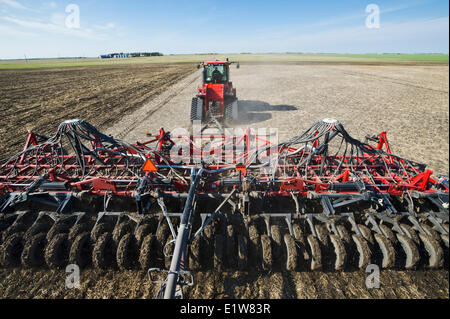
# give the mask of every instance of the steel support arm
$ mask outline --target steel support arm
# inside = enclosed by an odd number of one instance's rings
[[[194,205],[196,189],[204,169],[200,169],[195,175],[195,170],[192,170],[191,177],[191,183],[190,188],[183,212],[183,213],[176,240],[174,251],[168,276],[164,295],[164,299],[172,299],[174,298],[180,270],[181,260],[187,248],[189,237],[191,231],[194,214]]]

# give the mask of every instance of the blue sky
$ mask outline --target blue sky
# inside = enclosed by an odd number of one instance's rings
[[[0,0],[0,58],[47,57],[80,56],[95,56],[110,52],[157,51],[167,54],[210,52],[232,53],[249,52],[383,53],[388,52],[419,53],[448,53],[449,43],[449,0],[396,0],[384,1],[378,0],[358,1],[346,0],[302,1],[296,0],[260,1],[170,0],[159,1],[149,0],[73,0],[69,1],[27,0]],[[372,3],[380,7],[380,28],[367,28],[365,22],[367,17],[366,6]],[[68,15],[65,8],[70,4],[76,4],[80,11],[80,28],[67,28],[65,21]]]

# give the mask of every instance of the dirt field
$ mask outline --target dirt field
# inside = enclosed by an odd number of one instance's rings
[[[61,122],[68,119],[82,118],[104,130],[120,120],[123,115],[131,113],[147,101],[162,93],[169,87],[195,70],[195,65],[180,64],[176,65],[162,65],[151,64],[143,65],[51,69],[33,70],[0,70],[0,111],[2,115],[0,119],[0,159],[4,158],[18,152],[22,148],[26,138],[27,130],[34,130],[43,134],[53,134]]]
[[[395,152],[405,157],[429,164],[432,169],[448,175],[449,155],[449,73],[448,66],[336,65],[242,65],[240,70],[232,69],[232,79],[238,90],[243,118],[239,126],[268,127],[278,128],[281,141],[301,132],[317,120],[328,117],[340,120],[352,136],[363,139],[367,135],[386,131]],[[381,289],[367,289],[365,285],[366,274],[362,272],[338,273],[279,272],[273,273],[227,273],[201,272],[195,274],[196,286],[188,291],[189,298],[444,298],[449,298],[449,270],[434,271],[381,271]],[[0,297],[7,298],[152,298],[158,287],[151,284],[143,271],[120,272],[115,271],[101,272],[86,270],[81,273],[82,286],[80,290],[68,290],[64,288],[65,272],[61,271],[0,270]],[[170,130],[179,127],[188,127],[190,101],[200,80],[199,71],[178,81],[182,76],[172,67],[155,67],[164,69],[157,76],[166,86],[157,92],[147,92],[152,99],[140,108],[134,94],[148,88],[139,81],[139,87],[130,86],[119,95],[125,100],[117,101],[111,97],[110,101],[122,106],[129,99],[136,102],[134,109],[125,109],[128,115],[117,117],[121,120],[115,126],[112,120],[120,111],[114,117],[103,110],[96,113],[101,115],[100,125],[110,134],[133,142],[143,139],[145,130],[155,131],[162,126]],[[23,72],[16,76],[21,80],[14,80],[16,71],[0,72],[2,112],[8,116],[1,120],[0,144],[3,150],[17,150],[18,145],[6,143],[4,127],[15,128],[17,124],[10,112],[4,110],[13,107],[25,114],[32,105],[45,102],[30,102],[18,93],[9,96],[14,81],[16,92],[28,92],[19,84],[26,78]],[[69,110],[52,108],[59,115],[53,121],[70,117],[80,117],[91,120],[83,113],[103,105],[72,98],[66,106],[79,105],[78,100],[85,107],[72,114]],[[54,99],[74,94],[36,85],[32,94],[38,100],[44,91],[53,92]],[[89,88],[88,82],[76,83],[68,70],[65,76],[66,87]],[[36,123],[35,117],[41,109],[40,108],[21,123]],[[45,124],[48,119],[44,118],[37,125],[47,130],[56,124]],[[99,99],[104,99],[102,91],[95,91]],[[184,76],[193,69],[185,65]],[[85,73],[80,70],[79,79],[84,79]],[[39,79],[39,73],[29,71]],[[165,79],[169,71],[171,82]],[[105,73],[104,81],[111,78]],[[49,82],[53,76],[47,75]]]
[[[363,272],[342,273],[336,272],[329,273],[321,272],[314,273],[308,272],[246,273],[238,272],[228,273],[202,272],[195,274],[195,287],[188,290],[184,297],[205,299],[218,298],[248,299],[309,298],[357,298],[361,299],[374,298],[448,298],[449,294],[448,286],[449,274],[447,270],[429,272],[421,271],[381,271],[380,289],[367,289],[365,285],[367,274]],[[81,272],[81,289],[65,289],[66,274],[64,271],[32,270],[16,270],[9,271],[0,270],[0,298],[55,298],[62,299],[85,298],[94,299],[111,298],[116,299],[127,298],[153,298],[160,286],[150,283],[146,273],[142,271],[127,271],[123,272],[86,270]]]
[[[280,142],[301,133],[316,121],[325,118],[333,118],[339,120],[351,135],[359,139],[386,131],[394,152],[409,159],[428,164],[432,169],[447,175],[449,160],[449,95],[448,91],[449,79],[448,66],[416,66],[310,65],[247,65],[243,64],[240,69],[233,68],[231,72],[232,80],[237,89],[240,102],[242,120],[239,126],[278,128]],[[190,101],[200,80],[200,71],[190,76],[165,93],[164,97],[150,103],[108,130],[109,133],[133,142],[143,138],[142,134],[147,130],[155,132],[162,126],[169,131],[179,127],[186,128],[189,124]],[[135,128],[131,129],[130,123],[136,123]],[[148,120],[140,120],[148,115]]]

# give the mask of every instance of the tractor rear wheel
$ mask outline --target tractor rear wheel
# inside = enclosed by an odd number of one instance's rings
[[[202,121],[203,115],[203,100],[200,98],[196,97],[192,99],[191,109],[191,113],[190,118],[191,122],[198,121]]]
[[[231,100],[226,104],[225,109],[225,119],[228,125],[236,122],[238,120],[239,114],[238,99],[236,98]]]

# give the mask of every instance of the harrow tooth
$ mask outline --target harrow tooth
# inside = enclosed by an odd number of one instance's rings
[[[295,240],[300,241],[304,241],[303,232],[299,224],[295,223],[293,226],[293,231]]]
[[[310,269],[313,271],[320,270],[322,267],[322,254],[318,240],[312,235],[308,235],[307,237],[307,241],[311,252],[311,260]]]
[[[164,222],[162,223],[161,223],[156,232],[156,237],[157,241],[160,245],[160,249],[162,253],[165,244],[170,234],[170,230],[168,225]]]
[[[444,265],[444,269],[448,269],[449,265],[449,239],[448,234],[444,235],[441,235],[442,242],[443,244],[442,248],[443,248]]]
[[[158,247],[156,240],[156,236],[152,234],[148,234],[143,240],[140,248],[139,258],[139,262],[141,266],[141,269],[146,271],[150,268],[159,266],[158,263],[159,255],[157,251]]]
[[[259,261],[262,255],[261,240],[257,228],[255,224],[251,224],[249,227],[249,243],[248,247],[249,259],[250,267],[256,267],[258,270],[261,266],[261,262],[260,264]]]
[[[119,243],[122,237],[129,233],[133,232],[134,227],[134,223],[132,221],[128,220],[127,220],[119,223],[114,229],[112,234],[113,238],[113,240],[117,243]]]
[[[268,235],[264,234],[260,236],[261,243],[262,261],[262,266],[263,270],[272,270],[273,262],[272,239],[271,241],[271,239]]]
[[[236,251],[237,245],[234,227],[233,225],[229,225],[227,226],[226,247],[226,259],[227,267],[231,269],[235,269],[236,267],[237,260],[236,259]]]
[[[382,254],[381,268],[385,269],[389,269],[394,267],[396,262],[396,256],[394,247],[392,242],[384,235],[379,234],[375,233],[377,234],[374,234],[374,238],[379,247]]]
[[[69,258],[69,263],[77,265],[81,268],[85,268],[92,264],[92,256],[93,244],[91,238],[90,232],[85,232],[78,235],[75,239],[71,241],[73,245],[70,247]]]
[[[344,265],[346,253],[342,242],[338,236],[331,237],[332,235],[325,224],[316,224],[315,227],[319,244],[322,254],[322,268],[327,269],[331,269],[336,270],[341,269]]]
[[[213,237],[213,226],[212,224],[208,224],[204,229],[204,230],[202,234],[206,240],[211,241]]]
[[[24,223],[20,221],[14,224],[9,227],[3,232],[2,237],[3,242],[6,242],[8,238],[12,236],[17,233],[22,233],[26,231],[27,229],[27,225]]]
[[[428,268],[441,268],[443,265],[443,251],[440,245],[439,246],[440,239],[435,231],[430,226],[426,225],[421,225],[424,229],[424,231],[434,235],[438,237],[438,241],[435,240],[433,235],[425,234],[418,232],[416,232],[415,228],[405,224],[401,224],[401,228],[409,238],[413,241],[417,248],[419,255],[423,257],[422,259],[429,259],[425,263]]]
[[[329,237],[330,241],[334,248],[335,260],[334,265],[334,269],[337,270],[342,270],[344,269],[347,257],[347,253],[343,241],[337,236],[333,234],[330,234]]]
[[[432,237],[433,239],[439,243],[441,240],[441,238],[437,231],[432,227],[426,224],[422,223],[421,222],[421,226],[427,234],[428,235]],[[420,238],[420,235],[419,236]]]
[[[224,256],[225,240],[224,236],[222,235],[218,235],[215,237],[214,246],[214,269],[220,272],[223,271]]]
[[[306,262],[310,260],[311,257],[306,248],[307,246],[306,241],[303,235],[300,225],[294,223],[293,228],[295,241],[298,248],[299,256],[297,256],[301,259],[299,262],[302,266],[306,265]]]
[[[91,234],[91,239],[94,243],[98,241],[101,236],[105,233],[108,232],[108,226],[106,223],[100,222],[92,229]]]
[[[237,236],[238,252],[237,256],[238,258],[238,269],[241,270],[245,270],[247,269],[248,261],[248,242],[247,237],[240,235]]]
[[[47,246],[45,250],[45,259],[46,263],[50,269],[59,269],[66,266],[69,258],[70,248],[70,244],[68,240],[68,234],[62,233],[54,236],[50,241]]]
[[[278,267],[278,263],[277,265],[274,264],[281,260],[285,259],[285,253],[284,248],[282,244],[282,237],[280,227],[277,225],[272,225],[271,227],[271,231],[272,253],[272,260],[273,266],[274,266]]]
[[[442,233],[441,237],[443,244],[444,242],[445,247],[449,248],[449,236],[448,234],[444,235]]]
[[[204,231],[201,235],[204,247],[203,251],[202,252],[202,263],[200,266],[203,268],[213,268],[214,266],[213,262],[214,258],[214,242],[213,227],[210,223],[205,227]]]
[[[375,242],[372,232],[367,226],[360,224],[358,224],[358,226],[362,234],[363,238],[367,241],[370,246],[373,246]]]
[[[43,233],[47,234],[49,231],[51,227],[50,223],[46,222],[42,222],[40,221],[30,227],[25,233],[24,235],[24,239],[27,241],[36,235]]]
[[[81,268],[85,268],[92,263],[92,243],[91,238],[89,232],[85,232],[76,236],[76,238],[71,241],[72,243],[69,254],[69,263],[78,265]]]
[[[445,223],[444,225],[443,223],[443,227],[446,231],[448,235],[449,232],[449,227],[448,223]]]
[[[353,234],[352,237],[354,243],[355,243],[358,254],[358,258],[357,265],[358,268],[364,270],[371,263],[372,253],[369,247],[368,243],[365,238],[360,235],[356,234]]]
[[[391,228],[389,227],[385,224],[380,224],[379,226],[384,236],[389,240],[395,245],[399,243],[398,242],[397,238]]]
[[[420,257],[418,249],[415,243],[410,238],[405,235],[397,233],[397,238],[401,245],[405,254],[404,267],[409,270],[410,269],[414,269],[417,265],[419,261]]]
[[[352,243],[352,237],[351,239],[350,233],[344,225],[336,225],[336,229],[338,233],[341,240],[342,240],[344,244],[349,245]]]
[[[4,267],[9,268],[18,267],[21,262],[21,257],[24,247],[24,242],[23,233],[15,233],[8,237],[1,247],[0,255],[1,259],[1,263]]]
[[[440,245],[439,244],[432,236],[425,234],[420,233],[418,236],[423,244],[424,248],[427,253],[429,258],[428,259],[427,267],[428,267],[432,269],[442,268],[444,264],[444,258],[443,251]]]
[[[129,233],[123,236],[118,244],[117,249],[116,259],[118,267],[122,270],[126,270],[133,269],[136,265],[138,258],[139,251],[138,248],[138,244],[136,238],[133,234]]]
[[[70,230],[70,226],[64,222],[58,221],[54,223],[50,229],[47,234],[47,238],[46,238],[49,243],[51,242],[53,238],[54,238],[58,235],[63,234],[68,234]]]
[[[4,235],[4,234],[8,228],[9,228],[16,218],[16,216],[12,215],[13,216],[6,217],[2,217],[0,220],[0,249],[1,247],[1,246],[4,241],[4,237],[8,237]],[[1,266],[1,261],[0,264]]]
[[[173,241],[173,239],[172,235],[169,235],[169,236],[167,239],[166,243],[163,248],[164,261],[165,267],[166,269],[170,269],[171,262],[175,244]]]
[[[189,266],[191,270],[196,271],[200,270],[202,267],[202,260],[201,256],[205,245],[202,236],[197,236],[192,242],[190,246],[189,257]]]
[[[45,265],[45,249],[47,244],[46,233],[40,233],[28,238],[25,243],[24,248],[21,255],[21,264],[27,268],[31,268],[40,267]]]
[[[286,266],[285,266],[287,271],[295,271],[298,267],[298,257],[299,259],[297,247],[294,238],[289,234],[285,234],[284,238],[284,242],[286,247]]]
[[[110,233],[103,233],[95,243],[93,248],[92,259],[93,264],[95,268],[104,270],[111,267],[115,267],[116,263],[116,259],[117,245]]]
[[[141,245],[145,237],[151,233],[154,234],[156,231],[156,225],[149,222],[147,222],[138,226],[135,232],[135,236],[139,246]]]
[[[12,225],[12,223],[16,220],[17,216],[15,215],[11,215],[9,216],[3,216],[0,220],[0,234]]]
[[[79,235],[84,233],[86,232],[90,232],[90,230],[91,230],[89,225],[85,223],[81,223],[76,225],[71,228],[68,234],[68,238],[70,242],[73,242]]]
[[[329,247],[329,243],[328,238],[330,233],[329,232],[325,224],[317,224],[316,223],[315,228],[317,235],[317,237],[320,243],[324,248],[328,249]]]
[[[420,245],[420,240],[417,234],[413,228],[406,224],[402,223],[401,222],[400,227],[407,237],[411,239],[416,245]]]

